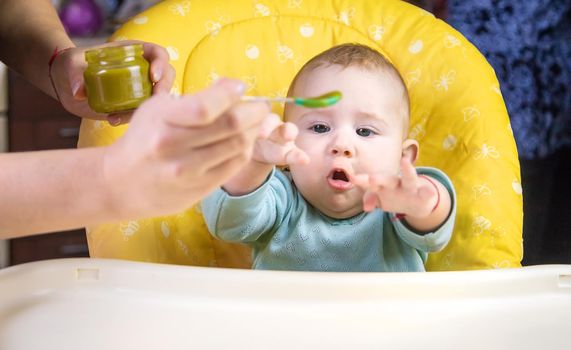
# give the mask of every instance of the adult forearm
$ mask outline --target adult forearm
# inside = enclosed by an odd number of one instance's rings
[[[108,186],[102,172],[102,160],[106,147],[75,150],[65,150],[4,154],[0,155],[0,238],[16,237],[30,234],[78,228],[90,224],[118,220],[109,199]]]
[[[20,73],[30,81],[51,96],[55,96],[48,75],[48,62],[55,48],[62,49],[75,46],[66,33],[58,17],[57,13],[49,0],[0,0],[0,46],[1,60],[9,66]]]

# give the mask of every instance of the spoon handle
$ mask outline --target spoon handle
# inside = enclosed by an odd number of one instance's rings
[[[260,102],[281,103],[295,103],[296,99],[292,97],[278,97],[256,96],[242,96],[240,101],[247,102]]]

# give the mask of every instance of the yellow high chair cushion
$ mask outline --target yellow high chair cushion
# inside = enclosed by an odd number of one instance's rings
[[[318,53],[334,45],[349,42],[366,44],[385,53],[401,73],[408,87],[411,99],[411,119],[410,136],[420,142],[420,157],[417,164],[437,167],[446,172],[455,185],[458,196],[456,226],[451,242],[442,252],[430,255],[426,270],[458,270],[520,266],[522,255],[522,194],[517,153],[506,110],[494,72],[481,54],[459,33],[427,12],[404,2],[392,0],[231,0],[178,0],[163,2],[137,16],[115,33],[112,40],[138,39],[158,43],[166,48],[178,75],[173,90],[179,93],[192,93],[208,86],[220,76],[240,78],[248,84],[248,95],[285,96],[292,78],[305,62]],[[248,248],[217,241],[209,235],[197,206],[171,216],[88,227],[88,239],[91,256],[192,265],[249,267],[250,258]],[[106,122],[83,120],[80,137],[80,147],[109,144],[122,135],[126,127],[111,127]],[[281,113],[284,106],[275,106],[275,111]]]

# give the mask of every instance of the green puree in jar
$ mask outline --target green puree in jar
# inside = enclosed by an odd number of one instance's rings
[[[84,78],[89,106],[95,111],[101,113],[111,113],[134,109],[150,96],[152,91],[152,83],[149,77],[149,64],[143,56],[143,44],[107,47],[85,51],[85,57],[88,65],[84,73]]]

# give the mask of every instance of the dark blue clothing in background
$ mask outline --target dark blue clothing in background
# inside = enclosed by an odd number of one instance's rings
[[[571,145],[571,0],[448,0],[448,22],[470,40],[486,57],[496,72],[509,113],[520,157],[524,159],[534,159],[546,157],[562,147]]]

